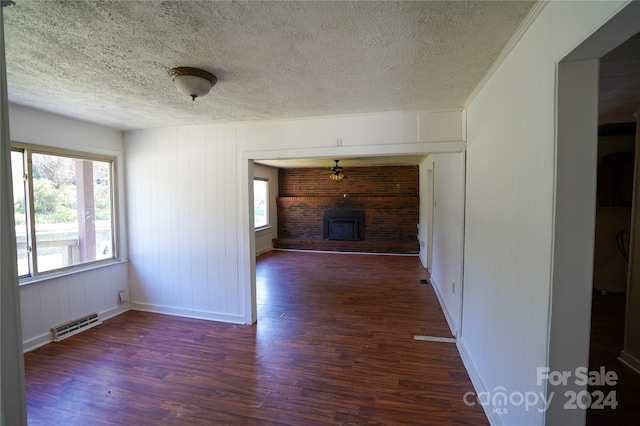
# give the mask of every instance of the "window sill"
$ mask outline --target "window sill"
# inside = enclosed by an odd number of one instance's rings
[[[55,271],[45,273],[32,277],[27,277],[19,279],[19,286],[23,286],[31,284],[38,283],[62,277],[73,275],[80,273],[120,264],[128,263],[128,260],[115,260],[111,259],[111,260],[100,261],[81,266]]]
[[[266,226],[258,228],[255,229],[256,234],[264,231],[268,231],[272,229],[273,228],[269,225],[267,226]]]

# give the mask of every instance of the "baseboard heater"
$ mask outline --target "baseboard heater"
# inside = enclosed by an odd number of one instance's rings
[[[103,323],[99,319],[97,313],[93,313],[86,316],[64,323],[52,328],[53,340],[57,342],[83,331]]]

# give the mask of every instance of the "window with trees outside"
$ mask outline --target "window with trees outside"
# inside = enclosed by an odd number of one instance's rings
[[[104,157],[27,147],[15,146],[11,154],[18,265],[18,275],[22,278],[93,262],[115,258],[114,248],[113,159]]]
[[[258,178],[254,178],[254,228],[257,230],[267,228],[269,225],[269,209],[268,198],[269,194],[268,187],[268,180]]]

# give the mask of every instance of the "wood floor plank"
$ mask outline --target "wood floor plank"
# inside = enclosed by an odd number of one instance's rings
[[[57,343],[49,344],[25,355],[29,425],[37,425],[395,425],[431,425],[488,424],[481,406],[465,406],[462,395],[473,390],[454,343],[413,341],[413,334],[452,337],[432,288],[418,282],[426,276],[417,257],[349,255],[273,251],[258,258],[256,270],[257,283],[258,324],[245,326],[131,311],[104,322],[100,326]]]
[[[592,304],[591,331],[589,365],[589,371],[599,371],[603,366],[607,372],[615,372],[618,378],[616,386],[589,386],[589,392],[600,391],[607,395],[612,391],[616,392],[616,400],[618,404],[615,409],[587,409],[586,426],[625,425],[635,425],[639,423],[640,415],[640,375],[619,361],[620,352],[624,346],[626,299],[625,294],[610,293],[604,294],[597,291],[593,293]]]

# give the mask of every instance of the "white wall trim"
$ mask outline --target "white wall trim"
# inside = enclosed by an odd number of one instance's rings
[[[457,339],[456,344],[457,348],[471,381],[475,391],[475,397],[479,394],[490,394],[482,380],[473,362],[472,358],[468,352],[463,339]],[[501,426],[504,424],[491,403],[487,405],[481,405],[484,411],[490,424],[493,426]],[[477,399],[475,404],[478,404]]]
[[[23,342],[23,353],[29,352],[47,344],[53,341],[51,332],[49,332]]]
[[[256,252],[256,257],[274,250],[272,247],[270,247]]]
[[[466,195],[467,185],[466,166],[467,160],[465,151],[462,155],[462,160],[463,164],[462,169],[463,178],[462,185],[462,221],[461,225],[462,229],[461,240],[462,238],[461,247],[460,282],[459,285],[459,301],[458,330],[457,337],[462,338],[464,305],[464,284],[465,276],[464,272],[465,252],[465,246],[466,232],[465,228],[466,224]]]
[[[123,303],[121,305],[111,309],[99,313],[99,316],[100,320],[105,321],[121,314],[130,310],[131,310],[131,306],[130,303]]]
[[[102,261],[93,262],[64,269],[56,270],[49,273],[43,273],[20,280],[19,285],[24,286],[37,283],[41,283],[46,281],[53,280],[72,275],[93,271],[98,269],[110,267],[115,265],[119,265],[124,263],[128,263],[128,260],[106,259]]]
[[[563,62],[572,61],[577,61],[600,58],[617,47],[623,42],[633,36],[638,32],[638,18],[640,14],[640,3],[636,0],[624,0],[619,2],[619,7],[610,13],[603,25],[598,28],[584,40],[569,48],[567,54],[562,60]]]
[[[248,160],[273,159],[277,160],[307,158],[328,158],[338,156],[341,158],[356,157],[362,157],[364,148],[366,148],[366,155],[370,157],[390,155],[408,155],[419,154],[454,153],[466,150],[466,141],[447,141],[445,142],[427,142],[381,145],[358,145],[335,147],[307,148],[295,148],[275,150],[247,151],[242,151],[242,160]]]
[[[431,276],[430,281],[436,295],[441,308],[443,312],[448,325],[453,336],[456,337],[457,335],[456,330],[454,324],[455,324],[451,317],[451,315],[447,309],[446,305],[443,303],[443,299],[438,286],[436,282]]]
[[[131,310],[135,310],[163,314],[190,318],[216,321],[237,324],[246,324],[245,317],[244,315],[233,315],[211,312],[187,309],[158,305],[139,303],[131,303]]]
[[[574,371],[579,367],[588,367],[592,294],[597,171],[597,123],[599,60],[594,59],[559,63],[556,70],[556,124],[554,190],[552,225],[553,238],[551,250],[552,260],[549,310],[547,315],[548,333],[547,365],[551,371]],[[560,401],[554,401],[545,413],[545,421],[549,424],[585,424],[586,410],[566,410]],[[545,381],[547,395],[575,392],[579,393],[587,389],[587,385],[569,381],[555,387]]]

